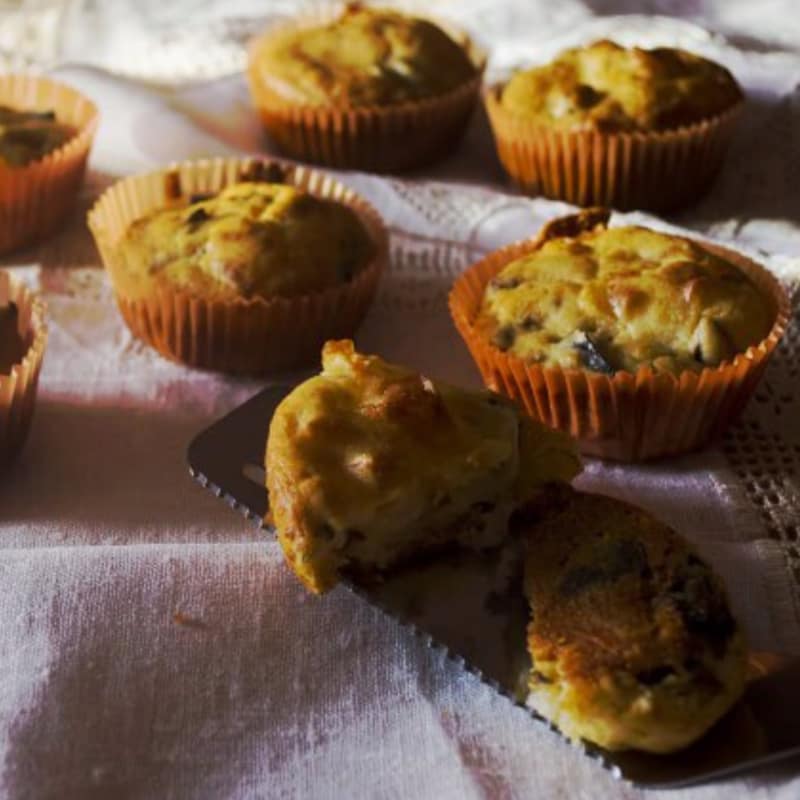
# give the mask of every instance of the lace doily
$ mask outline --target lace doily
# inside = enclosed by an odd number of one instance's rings
[[[758,509],[769,536],[779,543],[787,558],[797,592],[795,600],[800,609],[800,450],[800,420],[797,415],[797,391],[800,381],[800,311],[795,309],[792,322],[742,418],[727,431],[722,444],[723,451],[735,471],[748,498]]]

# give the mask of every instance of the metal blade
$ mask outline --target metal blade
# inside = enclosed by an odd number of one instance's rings
[[[490,554],[453,553],[400,569],[376,583],[347,581],[350,590],[422,638],[429,646],[444,651],[449,658],[516,704],[524,705],[526,681],[530,664],[525,641],[528,608],[521,588],[522,570],[520,547],[514,541]],[[752,681],[738,705],[696,744],[676,754],[661,756],[637,752],[609,752],[581,742],[568,745],[599,762],[616,776],[644,787],[677,787],[710,780],[800,754],[800,660],[795,660],[773,673]],[[269,424],[277,404],[293,387],[269,387],[198,435],[188,447],[189,471],[198,482],[266,531],[268,500],[264,482],[263,459]],[[558,732],[551,724],[528,709],[535,720]]]

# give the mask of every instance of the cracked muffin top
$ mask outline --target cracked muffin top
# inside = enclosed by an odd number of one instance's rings
[[[0,104],[0,163],[13,167],[24,166],[41,158],[60,147],[76,134],[76,128],[58,121],[53,111],[22,111]]]
[[[216,195],[180,199],[133,222],[119,244],[124,266],[117,278],[129,297],[143,297],[159,285],[221,300],[258,297],[293,296],[324,290],[351,281],[368,263],[375,249],[370,236],[356,212],[344,204],[323,198],[282,183],[244,181],[226,187]]]
[[[432,22],[386,9],[366,8],[352,3],[334,20],[326,24],[279,32],[265,41],[258,55],[258,62],[264,72],[264,79],[273,91],[290,101],[315,106],[332,105],[354,107],[394,104],[423,99],[447,92],[472,79],[477,71],[465,49]]]
[[[562,130],[587,129],[606,131],[650,132],[679,128],[713,117],[736,105],[743,98],[742,91],[729,71],[721,65],[684,50],[669,48],[642,49],[622,47],[611,41],[601,40],[590,45],[567,50],[550,63],[516,73],[502,90],[501,103],[508,111],[546,126]]]
[[[690,240],[638,226],[607,228],[608,211],[596,209],[554,221],[544,228],[535,249],[506,265],[487,285],[476,323],[477,329],[498,348],[530,362],[566,368],[582,368],[610,374],[623,370],[633,372],[647,364],[655,371],[673,373],[716,366],[766,338],[776,316],[772,302],[739,267]]]

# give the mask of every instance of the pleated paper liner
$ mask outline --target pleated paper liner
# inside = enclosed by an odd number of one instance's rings
[[[451,152],[460,140],[478,100],[487,55],[464,33],[440,21],[432,20],[465,48],[477,72],[472,79],[446,93],[422,100],[381,106],[349,108],[326,108],[293,102],[276,89],[270,75],[260,64],[262,47],[277,33],[326,23],[335,17],[330,11],[320,11],[268,29],[250,44],[248,60],[248,76],[251,95],[265,128],[282,152],[296,159],[339,168],[386,172],[400,171],[426,165]]]
[[[448,298],[452,317],[488,387],[518,401],[529,415],[576,438],[583,454],[621,461],[640,461],[697,450],[719,435],[739,413],[749,399],[791,316],[789,298],[777,280],[767,269],[737,253],[716,245],[695,241],[703,248],[737,265],[772,301],[776,319],[768,336],[728,362],[696,372],[686,370],[678,376],[654,373],[649,367],[641,367],[636,373],[618,372],[610,376],[586,370],[543,367],[497,349],[473,327],[487,283],[509,262],[538,248],[540,241],[534,239],[516,243],[492,253],[469,268],[455,283]]]
[[[325,174],[305,167],[281,166],[250,159],[218,159],[183,163],[167,170],[123,179],[105,191],[89,214],[89,224],[112,282],[120,311],[132,333],[169,358],[191,366],[234,373],[259,374],[311,364],[317,361],[322,344],[328,339],[352,336],[369,308],[387,258],[388,240],[385,226],[376,211],[357,194]],[[346,204],[358,214],[375,244],[373,259],[349,282],[326,290],[297,297],[239,298],[233,301],[210,300],[184,291],[162,289],[144,297],[130,291],[126,284],[124,268],[117,245],[131,223],[149,212],[166,206],[172,199],[197,193],[216,193],[229,184],[255,177],[283,181],[319,196]]]
[[[22,449],[28,434],[35,406],[38,382],[47,339],[44,303],[25,284],[13,278],[8,272],[0,270],[0,309],[10,303],[16,305],[18,332],[29,347],[20,362],[12,365],[9,374],[0,373],[0,474],[6,470]]]
[[[47,78],[28,75],[0,75],[0,104],[22,110],[39,111],[54,111],[58,121],[73,126],[78,133],[63,145],[38,160],[23,166],[10,166],[0,162],[0,252],[7,252],[44,237],[53,231],[73,207],[84,177],[87,159],[99,119],[96,106],[89,99],[70,87]]]
[[[601,205],[622,210],[641,209],[664,212],[677,209],[698,200],[710,187],[723,162],[743,103],[739,103],[721,114],[685,127],[659,132],[610,133],[594,131],[555,131],[510,113],[500,102],[502,85],[488,89],[484,97],[499,159],[509,176],[526,192],[585,206]]]

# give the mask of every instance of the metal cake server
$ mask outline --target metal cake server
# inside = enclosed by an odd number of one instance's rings
[[[349,589],[402,625],[410,628],[432,647],[446,651],[447,656],[518,705],[524,706],[526,676],[530,663],[525,644],[527,606],[521,590],[522,571],[520,554],[513,543],[489,556],[459,553],[398,570],[379,583],[346,582]],[[635,752],[610,752],[584,743],[569,745],[598,761],[614,775],[643,787],[671,788],[708,781],[800,754],[800,659],[791,660],[768,654],[755,654],[751,661],[752,676],[743,699],[697,743],[676,754],[664,756]],[[271,531],[264,521],[269,505],[264,479],[263,458],[269,422],[278,403],[293,387],[285,386],[267,388],[198,435],[187,448],[191,476],[266,532]],[[537,721],[559,732],[544,719],[527,709]]]

